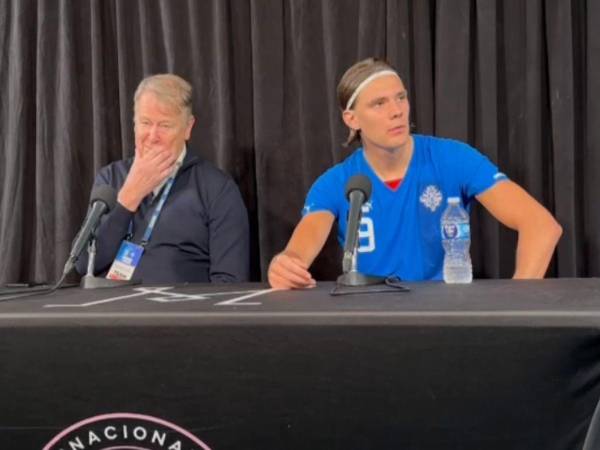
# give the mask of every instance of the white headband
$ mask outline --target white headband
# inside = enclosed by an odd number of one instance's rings
[[[386,69],[372,74],[360,83],[351,96],[347,103],[345,111],[349,111],[352,106],[360,92],[365,88],[365,86],[375,79],[376,79],[382,76],[390,75],[394,75],[399,78],[398,74],[392,70]]]

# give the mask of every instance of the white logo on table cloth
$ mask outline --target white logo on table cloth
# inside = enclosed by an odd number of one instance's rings
[[[115,413],[96,416],[83,420],[69,427],[58,434],[42,450],[92,450],[123,449],[150,450],[211,450],[208,446],[191,433],[174,424],[159,418],[146,415],[129,413]]]
[[[157,287],[149,288],[141,287],[132,289],[133,293],[114,297],[77,304],[48,304],[43,307],[48,308],[75,308],[90,307],[120,301],[132,299],[138,299],[147,300],[160,303],[175,303],[191,301],[205,301],[225,298],[223,300],[216,303],[212,306],[259,306],[263,303],[249,300],[270,292],[274,289],[249,290],[241,291],[217,292],[190,294],[186,293],[170,292],[176,287]]]

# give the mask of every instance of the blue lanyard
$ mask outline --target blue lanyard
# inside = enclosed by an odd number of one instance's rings
[[[159,216],[165,203],[167,198],[174,183],[174,178],[172,177],[168,179],[162,194],[157,205],[154,210],[145,231],[140,246],[145,247],[149,241]],[[130,221],[129,225],[128,236],[132,236],[132,222]]]

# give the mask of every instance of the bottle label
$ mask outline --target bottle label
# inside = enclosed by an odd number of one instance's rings
[[[447,223],[442,225],[442,239],[470,239],[470,227],[469,223]]]

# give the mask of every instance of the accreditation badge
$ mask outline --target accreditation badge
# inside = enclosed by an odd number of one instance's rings
[[[106,277],[107,279],[120,280],[130,280],[142,256],[144,249],[145,248],[129,241],[123,241]]]

